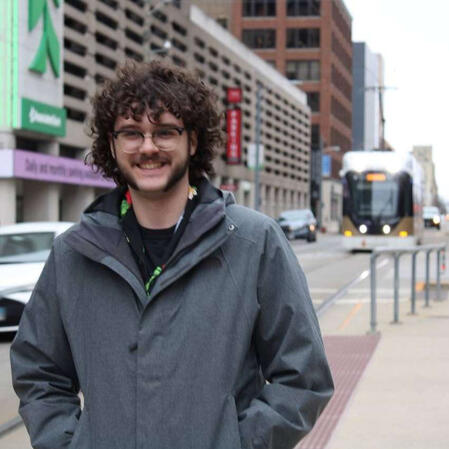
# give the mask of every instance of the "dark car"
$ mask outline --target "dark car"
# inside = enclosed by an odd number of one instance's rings
[[[425,206],[427,207],[423,207],[423,215],[424,223],[425,227],[434,227],[438,229],[439,230],[440,229],[441,219],[441,214],[439,208],[434,206]]]
[[[289,240],[292,240],[296,238],[303,238],[310,242],[316,241],[317,235],[317,222],[311,210],[307,209],[298,209],[296,210],[289,210],[282,212],[277,220],[282,229]]]

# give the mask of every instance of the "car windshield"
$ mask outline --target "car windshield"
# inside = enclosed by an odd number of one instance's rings
[[[281,220],[304,220],[308,218],[308,211],[306,210],[292,210],[290,211],[286,211],[281,214],[279,218]]]
[[[423,215],[431,217],[435,215],[439,215],[440,213],[438,208],[436,207],[424,207],[423,210]]]
[[[6,234],[0,235],[0,263],[20,263],[41,262],[45,262],[49,254],[54,238],[54,232],[31,232],[29,233],[24,233]]]

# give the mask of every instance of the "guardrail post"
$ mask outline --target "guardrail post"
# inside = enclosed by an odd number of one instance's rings
[[[440,300],[441,285],[440,282],[440,273],[441,255],[441,251],[439,248],[437,251],[437,264],[436,279],[437,285],[436,300]]]
[[[412,256],[412,265],[411,286],[411,313],[412,315],[416,314],[416,258],[418,253],[413,251]]]
[[[393,323],[398,323],[399,321],[399,263],[400,253],[396,252],[394,254],[394,314]]]
[[[427,250],[426,253],[426,264],[425,271],[426,275],[425,296],[425,306],[423,307],[429,307],[429,287],[430,267],[430,254],[431,250]]]
[[[370,285],[371,293],[370,316],[370,330],[372,334],[376,332],[377,319],[376,314],[376,259],[377,255],[373,250],[370,257]]]

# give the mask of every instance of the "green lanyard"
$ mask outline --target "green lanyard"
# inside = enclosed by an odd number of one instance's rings
[[[151,288],[158,276],[162,273],[165,268],[165,263],[156,267],[153,271],[148,280],[144,285],[147,296],[148,294],[149,296]],[[132,205],[132,199],[129,190],[127,190],[123,199],[120,206],[120,215],[122,219],[128,212]],[[195,187],[189,186],[189,192],[188,196],[189,200],[193,199],[197,194],[197,190]],[[125,234],[128,244],[130,244],[129,238]]]

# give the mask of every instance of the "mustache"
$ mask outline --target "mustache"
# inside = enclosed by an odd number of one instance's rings
[[[140,155],[136,161],[135,162],[136,164],[149,163],[155,163],[159,162],[161,163],[166,162],[170,159],[168,157],[162,154],[157,154],[159,155],[154,155],[150,156],[146,155]]]

